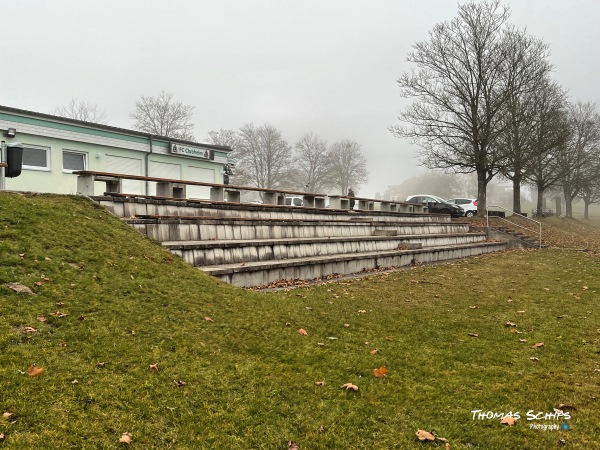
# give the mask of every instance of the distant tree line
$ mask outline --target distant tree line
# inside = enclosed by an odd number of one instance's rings
[[[265,188],[279,188],[315,193],[327,193],[332,190],[345,195],[351,187],[357,192],[359,187],[368,180],[367,161],[358,142],[343,139],[330,145],[314,133],[306,133],[293,146],[286,141],[279,130],[268,124],[259,126],[249,123],[236,130],[221,130],[209,132],[207,139],[210,144],[232,147],[233,151],[230,155],[230,159],[235,162],[235,175],[230,176],[230,183]],[[190,141],[194,140],[192,119],[193,107],[174,100],[172,94],[162,91],[157,97],[142,96],[136,103],[134,112],[130,114],[134,129],[156,135],[181,139]],[[104,114],[98,113],[96,105],[73,99],[68,105],[57,108],[55,113],[61,116],[81,120],[93,121],[97,117],[96,123],[104,123]]]
[[[407,138],[421,147],[419,155],[423,165],[457,173],[475,173],[477,177],[478,215],[486,214],[486,186],[496,176],[511,180],[513,187],[513,210],[521,213],[520,196],[521,185],[528,184],[537,189],[537,211],[541,213],[543,192],[560,187],[564,196],[566,217],[572,217],[572,201],[579,196],[584,200],[587,212],[589,204],[600,202],[600,115],[594,102],[569,102],[565,90],[551,78],[552,66],[548,60],[549,49],[546,44],[509,23],[510,9],[495,0],[487,2],[471,2],[459,5],[457,18],[438,24],[430,31],[428,40],[415,44],[407,59],[416,65],[416,69],[401,75],[398,81],[402,97],[415,99],[399,116],[400,123],[390,129],[398,137]]]
[[[268,124],[259,126],[249,123],[236,130],[225,130],[211,131],[207,138],[210,144],[230,146],[234,150],[230,156],[236,163],[235,174],[232,178],[232,183],[272,189],[277,188],[299,190],[303,192],[326,193],[332,190],[345,195],[351,186],[355,191],[368,180],[367,161],[359,144],[350,140],[341,140],[329,145],[320,137],[312,133],[306,133],[292,146],[283,137],[280,131]]]

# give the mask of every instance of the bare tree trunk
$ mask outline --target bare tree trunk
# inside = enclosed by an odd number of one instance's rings
[[[565,202],[565,217],[570,218],[572,218],[572,199],[569,193],[571,192],[571,188],[570,183],[566,182],[563,182],[563,187]]]
[[[555,198],[555,205],[556,215],[558,216],[562,215],[562,205],[561,201],[560,196],[557,195]]]
[[[586,200],[586,202],[584,202],[584,219],[589,219],[589,214],[588,216],[589,210],[589,204]]]
[[[479,170],[477,173],[477,188],[478,192],[477,201],[477,216],[485,216],[487,208],[487,199],[486,195],[487,187],[487,179],[486,174],[484,170]]]
[[[521,188],[520,190],[521,182],[521,177],[515,176],[512,181],[513,181],[513,211],[517,213],[521,213]]]
[[[535,216],[542,216],[543,210],[543,189],[541,189],[538,185],[537,193],[536,212]]]

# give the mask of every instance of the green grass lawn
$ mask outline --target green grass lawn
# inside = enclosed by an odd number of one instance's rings
[[[600,448],[600,312],[597,306],[600,292],[600,259],[593,253],[557,249],[506,252],[442,265],[417,267],[393,273],[281,292],[253,292],[225,285],[187,265],[89,201],[75,197],[0,193],[0,416],[0,448],[21,449],[106,448],[177,449],[286,449],[290,440],[303,449],[446,449],[445,441],[421,442],[414,433],[421,428],[447,440],[451,449],[499,449]],[[501,425],[500,419],[476,418],[478,409],[484,414],[520,413],[513,426]],[[6,284],[19,283],[32,289],[33,296],[15,292]],[[590,229],[583,237],[588,240],[600,227],[576,223]],[[572,223],[547,222],[547,226],[572,229]],[[372,370],[384,366],[390,372],[377,379]],[[124,433],[131,433],[131,444],[118,442]],[[358,386],[358,391],[340,389],[346,382]],[[43,374],[29,376],[31,368],[43,369]],[[528,411],[541,417],[528,421]],[[554,408],[569,416],[559,418]]]

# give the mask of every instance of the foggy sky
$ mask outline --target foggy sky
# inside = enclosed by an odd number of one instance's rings
[[[370,197],[407,178],[425,172],[415,157],[417,147],[390,135],[388,127],[397,123],[397,115],[406,103],[399,97],[396,80],[401,73],[415,67],[405,62],[412,45],[426,39],[434,24],[456,17],[457,2],[450,0],[172,0],[168,2],[155,0],[0,0],[2,15],[0,89],[1,105],[49,113],[74,98],[97,104],[109,125],[132,129],[129,116],[141,95],[158,95],[162,89],[173,94],[175,99],[194,106],[195,139],[202,143],[210,130],[239,128],[245,123],[270,124],[281,130],[285,139],[292,145],[306,132],[313,132],[331,143],[341,139],[357,140],[369,161],[369,183],[356,193]],[[555,79],[569,90],[572,101],[600,101],[600,56],[598,51],[600,4],[597,0],[506,0],[512,11],[510,22],[549,44]]]

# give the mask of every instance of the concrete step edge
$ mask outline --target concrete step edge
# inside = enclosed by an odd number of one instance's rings
[[[394,250],[379,252],[373,252],[319,256],[308,257],[283,260],[262,261],[198,267],[198,269],[212,275],[221,275],[238,272],[249,272],[266,270],[290,266],[302,266],[332,262],[366,259],[377,257],[436,252],[447,250],[449,251],[472,248],[489,247],[498,247],[498,249],[503,249],[507,246],[505,242],[487,242],[431,247],[423,249]]]

